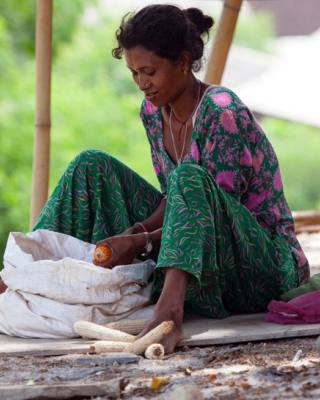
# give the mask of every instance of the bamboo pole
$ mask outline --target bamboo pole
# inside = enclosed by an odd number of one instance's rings
[[[229,51],[237,21],[242,2],[242,0],[225,0],[222,13],[215,38],[213,44],[206,72],[205,79],[206,82],[212,84],[220,84],[222,79],[223,74]]]
[[[52,29],[52,0],[37,0],[36,35],[36,108],[35,131],[35,137],[33,155],[32,193],[31,202],[30,226],[32,227],[36,221],[48,197],[49,174],[50,156],[50,134],[51,122],[50,118],[51,78]]]

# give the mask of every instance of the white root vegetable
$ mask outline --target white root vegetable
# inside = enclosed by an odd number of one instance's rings
[[[99,353],[97,354],[103,353],[124,352],[128,352],[132,353],[131,344],[123,342],[102,341],[98,341],[90,346],[89,352],[94,353]],[[164,348],[160,343],[156,343],[149,346],[148,347],[145,352],[145,357],[148,359],[162,359],[165,353]]]
[[[146,358],[152,357],[161,358],[164,354],[164,350],[163,346],[159,343],[166,334],[170,333],[174,326],[173,321],[164,321],[141,338],[135,340],[134,342],[128,343],[116,341],[111,341],[101,340],[96,342],[90,347],[90,351],[95,353],[116,352],[127,352],[137,354],[145,354]]]
[[[74,324],[74,329],[76,333],[85,338],[99,339],[112,341],[115,342],[132,342],[135,340],[135,336],[113,329],[103,326],[91,322],[85,321],[76,321]]]
[[[125,320],[121,320],[109,323],[103,326],[105,326],[109,328],[119,330],[123,332],[125,332],[129,334],[136,335],[140,333],[144,328],[149,320],[144,319],[136,320],[131,320],[127,319]]]
[[[149,346],[155,343],[159,343],[166,334],[170,333],[174,326],[174,321],[164,321],[146,334],[142,337],[129,344],[126,351],[131,352],[135,354],[143,354],[148,347]]]
[[[155,343],[148,346],[144,354],[146,359],[161,359],[164,357],[165,353],[165,351],[163,345],[158,343]]]
[[[123,342],[105,341],[101,340],[96,342],[90,346],[90,352],[93,353],[103,353],[122,352],[127,351],[126,348],[127,350],[128,343]]]

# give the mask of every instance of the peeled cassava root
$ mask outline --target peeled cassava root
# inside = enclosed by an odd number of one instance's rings
[[[165,321],[150,331],[144,336],[129,343],[117,341],[110,341],[104,340],[96,342],[90,346],[90,351],[95,353],[116,352],[128,352],[136,354],[144,354],[149,357],[155,359],[163,357],[164,353],[164,347],[159,343],[166,334],[170,333],[174,326],[173,321]],[[148,349],[151,345],[152,347]]]
[[[135,340],[135,336],[126,333],[118,330],[96,324],[91,322],[85,321],[78,321],[74,323],[74,331],[82,337],[87,338],[106,340],[116,342],[132,342]]]
[[[133,352],[130,344],[124,342],[104,341],[99,341],[90,346],[90,353],[105,353],[124,352],[128,352],[132,353]],[[145,351],[144,354],[147,359],[160,359],[164,357],[165,351],[163,345],[158,343],[153,344],[148,346]]]
[[[99,264],[105,263],[111,256],[112,252],[111,248],[107,245],[106,244],[103,244],[96,246],[93,256],[93,259],[94,263]]]
[[[174,326],[174,321],[164,321],[140,338],[135,340],[134,342],[130,343],[130,352],[133,352],[135,354],[143,354],[147,348],[149,346],[155,343],[159,343],[165,335],[171,332]]]
[[[109,323],[103,326],[105,326],[109,328],[122,331],[132,335],[136,335],[140,333],[148,323],[148,320],[144,319],[136,320],[130,320],[126,319],[128,320],[121,320]]]
[[[162,344],[155,343],[148,346],[144,354],[145,358],[150,359],[160,359],[164,357],[165,353],[165,352],[164,348]]]

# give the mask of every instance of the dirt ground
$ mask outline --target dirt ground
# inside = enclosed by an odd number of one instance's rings
[[[119,364],[115,362],[107,366],[104,355],[76,355],[41,357],[1,357],[0,362],[0,394],[2,385],[13,386],[18,384],[35,385],[70,383],[76,384],[106,382],[112,381],[112,384],[118,386],[119,394],[118,398],[135,400],[142,399],[170,399],[174,390],[190,390],[189,384],[196,386],[199,395],[192,395],[192,400],[203,399],[320,399],[320,354],[316,347],[316,337],[249,343],[238,345],[230,345],[195,348],[183,348],[162,360],[153,361],[142,358],[130,364]],[[180,394],[174,399],[179,400],[187,399],[187,393]],[[108,395],[101,397],[90,397],[97,399],[109,399]]]

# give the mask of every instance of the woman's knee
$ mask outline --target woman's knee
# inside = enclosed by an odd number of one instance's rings
[[[104,160],[108,160],[112,157],[109,154],[103,151],[94,149],[89,149],[81,151],[78,155],[77,155],[73,161],[79,164]]]
[[[177,166],[171,175],[171,183],[175,182],[183,187],[186,187],[195,184],[197,187],[201,181],[207,179],[208,172],[202,166],[192,163],[182,163]]]
[[[78,170],[85,169],[85,170],[93,168],[101,167],[105,169],[113,162],[114,158],[109,154],[100,150],[93,149],[89,149],[80,152],[69,164],[68,170]]]

